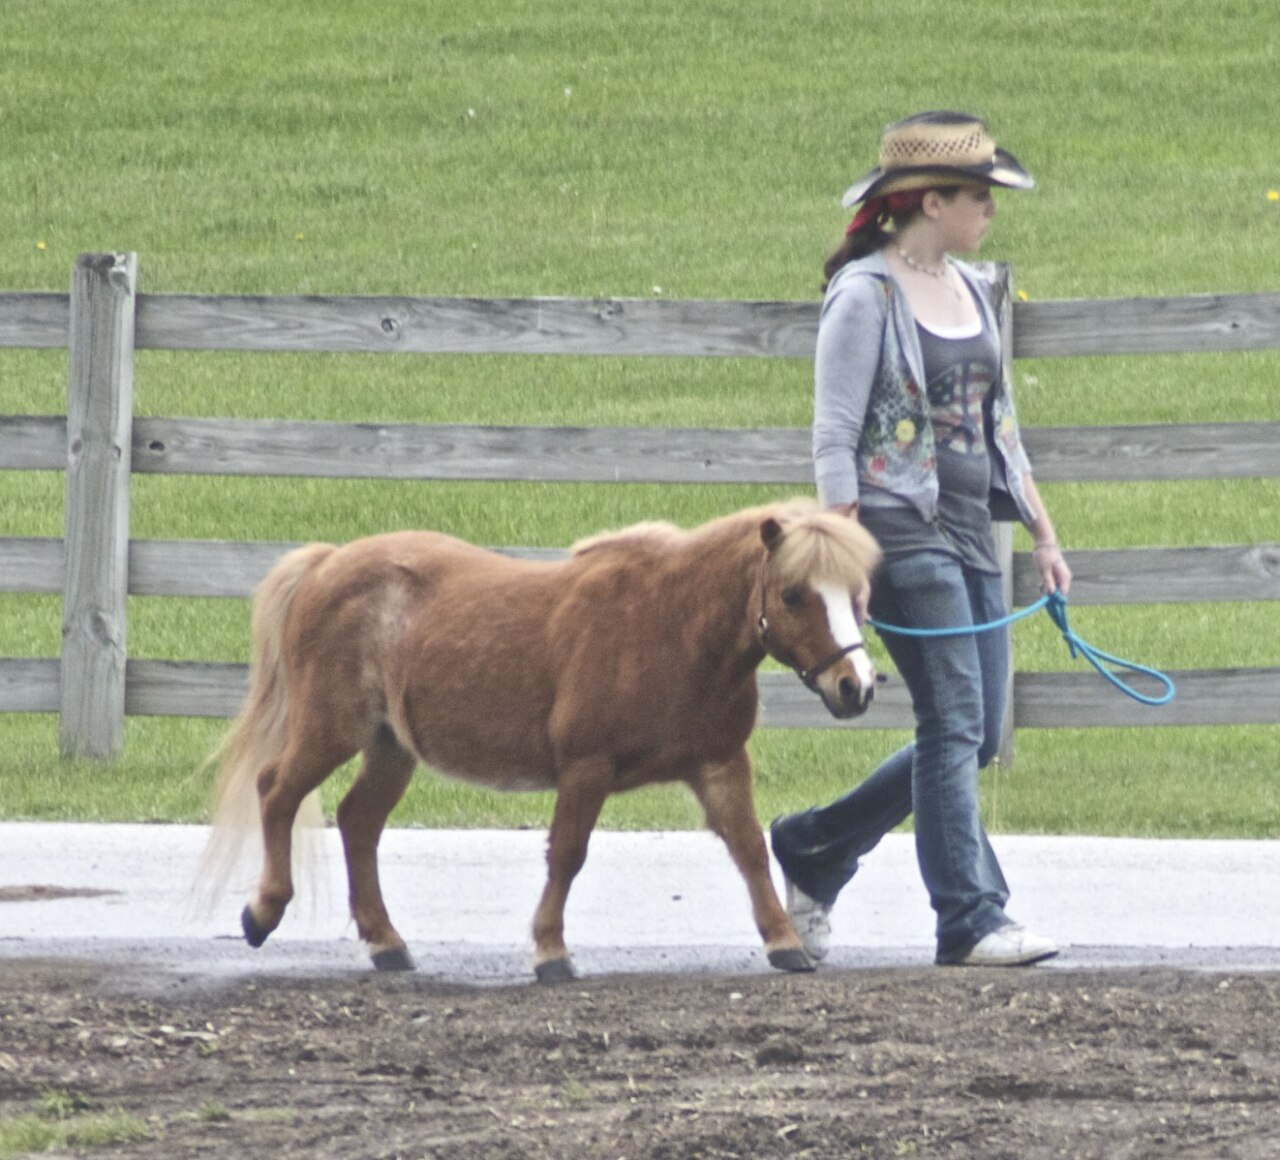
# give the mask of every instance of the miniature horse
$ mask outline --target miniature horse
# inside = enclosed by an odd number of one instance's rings
[[[754,806],[746,743],[758,716],[756,669],[767,654],[795,669],[837,718],[852,717],[868,708],[875,678],[851,604],[880,557],[877,545],[857,522],[802,499],[730,514],[691,531],[653,522],[587,539],[557,562],[515,560],[437,533],[411,531],[372,536],[341,547],[312,543],[282,557],[253,596],[250,692],[222,747],[215,824],[203,870],[229,874],[239,841],[260,825],[265,857],[258,889],[241,916],[244,935],[256,947],[278,926],[292,895],[291,834],[304,800],[314,817],[317,788],[337,767],[362,751],[363,765],[336,813],[347,862],[352,916],[378,970],[413,969],[412,961],[384,906],[375,859],[380,835],[419,760],[441,773],[499,790],[557,790],[548,844],[548,878],[533,920],[535,974],[543,982],[574,977],[563,935],[563,909],[606,796],[650,783],[683,780],[700,800],[708,826],[724,840],[744,879],[771,965],[784,970],[813,969],[770,879],[768,855]]]

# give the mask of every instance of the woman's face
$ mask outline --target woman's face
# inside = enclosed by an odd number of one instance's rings
[[[980,247],[996,209],[991,189],[985,188],[961,188],[949,197],[939,195],[937,201],[936,222],[943,237],[944,247],[948,252],[973,253]]]

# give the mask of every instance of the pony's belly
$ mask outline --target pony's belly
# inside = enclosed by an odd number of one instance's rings
[[[484,738],[453,735],[448,737],[421,738],[415,746],[419,760],[441,776],[494,790],[510,792],[536,792],[554,788],[556,776],[548,756],[520,746],[495,745],[493,737]]]
[[[532,772],[526,769],[511,769],[479,771],[475,770],[465,771],[443,767],[432,762],[424,762],[430,769],[442,777],[501,792],[521,793],[526,792],[543,792],[554,789],[554,779],[546,774]]]

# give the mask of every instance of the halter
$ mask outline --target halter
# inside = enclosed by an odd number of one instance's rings
[[[760,612],[757,623],[757,631],[761,644],[770,655],[793,670],[805,686],[814,692],[818,692],[816,678],[846,656],[860,649],[865,649],[865,643],[861,641],[842,647],[817,664],[805,670],[784,652],[780,654],[770,647],[768,622],[766,610],[767,587],[765,581],[765,571],[768,555],[762,558],[759,584],[761,593]]]

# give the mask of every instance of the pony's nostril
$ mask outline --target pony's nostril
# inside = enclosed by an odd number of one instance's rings
[[[857,703],[859,699],[859,690],[856,682],[851,677],[843,677],[839,682],[838,689],[841,700],[846,703]]]

